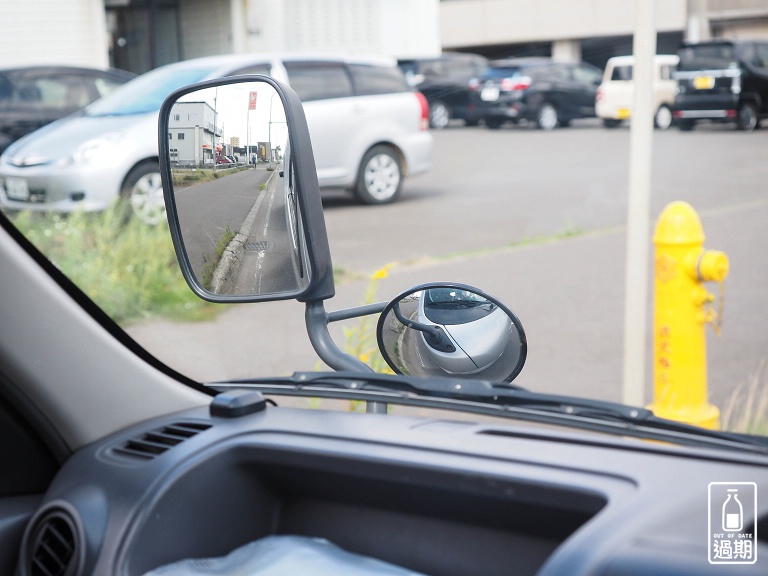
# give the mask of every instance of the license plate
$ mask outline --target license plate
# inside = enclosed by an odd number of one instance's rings
[[[14,200],[25,201],[29,201],[29,190],[27,180],[23,178],[9,177],[5,177],[5,188],[7,197]]]
[[[498,100],[499,96],[499,89],[496,87],[486,87],[481,90],[481,99],[484,101],[494,101]]]
[[[617,112],[617,119],[622,119],[620,120],[628,119],[630,116],[630,110],[627,108],[619,108]]]
[[[711,76],[702,76],[694,78],[693,83],[694,88],[698,90],[708,90],[713,88],[715,83],[715,78]]]

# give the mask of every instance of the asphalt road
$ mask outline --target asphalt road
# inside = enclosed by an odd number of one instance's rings
[[[329,311],[359,305],[370,288],[368,276],[386,263],[396,263],[375,287],[374,299],[387,300],[409,287],[426,281],[449,280],[475,285],[505,302],[522,320],[528,339],[528,360],[516,382],[536,390],[621,400],[625,256],[628,183],[629,129],[608,130],[591,120],[549,133],[521,127],[496,130],[456,127],[436,132],[433,170],[408,180],[400,202],[380,207],[359,206],[344,191],[324,191],[325,213],[335,268],[340,276],[336,297],[325,304]],[[686,200],[699,212],[706,236],[705,247],[727,252],[732,266],[726,284],[722,336],[708,335],[709,396],[722,410],[736,388],[758,378],[768,383],[768,259],[764,253],[768,242],[768,129],[743,134],[725,126],[703,126],[688,134],[673,130],[655,133],[651,222],[673,200]],[[202,324],[150,323],[129,328],[134,337],[171,366],[199,380],[282,374],[321,367],[305,333],[303,305],[291,301],[235,306],[213,322]],[[354,320],[330,328],[341,347],[350,337],[343,331],[358,327]],[[646,399],[652,400],[651,328],[649,319]]]
[[[233,172],[220,171],[221,176],[214,180],[175,189],[175,197],[178,214],[187,253],[192,268],[200,278],[207,263],[217,261],[216,250],[221,243],[225,245],[230,235],[240,229],[246,217],[260,194],[262,185],[272,173],[264,169]]]
[[[296,291],[300,285],[298,264],[289,267],[284,264],[291,260],[292,246],[287,227],[283,181],[276,171],[267,171],[265,167],[234,172],[222,171],[217,179],[185,187],[178,187],[175,191],[176,207],[189,263],[201,284],[207,289],[214,292],[242,294],[260,294]]]

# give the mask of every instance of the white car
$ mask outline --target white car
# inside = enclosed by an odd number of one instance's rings
[[[249,74],[265,74],[289,83],[302,98],[316,155],[318,177],[321,187],[349,187],[360,201],[367,204],[391,203],[401,192],[404,178],[430,169],[433,137],[428,133],[428,106],[423,96],[409,87],[393,59],[291,55],[286,57],[259,54],[210,57],[171,64],[144,74],[79,113],[45,127],[10,146],[0,158],[0,206],[10,209],[67,212],[76,210],[99,211],[108,208],[119,196],[129,201],[135,213],[145,221],[155,223],[165,219],[158,160],[157,113],[165,97],[181,86],[211,78]]]
[[[598,88],[596,100],[596,115],[603,120],[604,126],[611,128],[619,126],[623,121],[630,118],[634,95],[633,76],[634,56],[620,56],[610,58],[606,65],[602,82]],[[677,55],[656,55],[654,59],[654,126],[659,129],[668,129],[672,123],[672,105],[676,96],[677,85],[674,75],[679,59]]]

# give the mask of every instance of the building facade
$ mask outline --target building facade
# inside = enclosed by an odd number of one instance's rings
[[[211,106],[204,102],[178,102],[174,106],[169,119],[168,134],[169,148],[171,152],[171,160],[179,164],[198,166],[205,164],[214,164],[214,150],[220,145],[221,127],[217,125],[217,114]]]
[[[379,54],[405,58],[436,55],[445,50],[474,52],[493,57],[528,54],[548,55],[565,60],[584,59],[600,66],[608,57],[631,52],[635,5],[629,0],[388,0],[29,0],[0,3],[0,19],[5,25],[0,40],[0,66],[40,64],[69,64],[99,67],[112,66],[140,73],[170,62],[214,54],[257,52],[343,52]],[[658,52],[674,52],[683,39],[699,40],[711,37],[768,37],[768,0],[656,0]]]

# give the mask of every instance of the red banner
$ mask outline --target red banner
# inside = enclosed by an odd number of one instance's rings
[[[249,95],[249,104],[248,106],[249,110],[255,110],[256,106],[257,92],[250,92]]]

